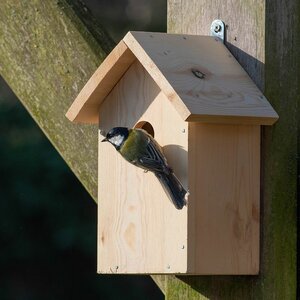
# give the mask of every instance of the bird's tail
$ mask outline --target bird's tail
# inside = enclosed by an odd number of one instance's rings
[[[155,173],[156,177],[158,178],[162,185],[165,191],[177,209],[182,209],[184,205],[186,205],[187,202],[185,198],[187,196],[187,192],[173,172],[167,173],[169,174],[163,173]]]

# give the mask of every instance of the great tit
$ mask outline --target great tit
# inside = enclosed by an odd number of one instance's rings
[[[186,206],[186,200],[187,192],[175,175],[173,171],[169,166],[160,146],[151,135],[144,130],[139,128],[129,129],[125,127],[115,127],[110,130],[102,141],[111,143],[120,154],[130,163],[147,171],[153,172],[162,185],[165,191],[177,209],[182,209],[185,204]]]

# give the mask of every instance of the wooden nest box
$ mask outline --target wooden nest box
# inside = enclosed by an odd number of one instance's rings
[[[213,37],[140,32],[129,32],[104,61],[87,83],[67,112],[67,116],[71,121],[98,124],[100,138],[113,127],[122,126],[143,128],[153,135],[163,149],[170,165],[179,179],[190,193],[187,206],[178,211],[169,200],[158,180],[151,172],[147,173],[125,161],[109,143],[99,143],[98,208],[98,273],[144,273],[219,274],[257,274],[259,270],[260,180],[260,125],[272,125],[279,117],[266,99],[221,41]]]

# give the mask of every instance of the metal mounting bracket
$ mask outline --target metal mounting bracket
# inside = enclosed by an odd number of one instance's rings
[[[210,28],[210,35],[218,38],[222,40],[223,43],[225,43],[225,25],[223,21],[217,19],[213,21]]]

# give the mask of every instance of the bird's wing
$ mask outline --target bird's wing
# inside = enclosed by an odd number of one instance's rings
[[[147,146],[145,152],[144,152],[142,157],[141,157],[136,161],[136,165],[153,172],[159,172],[168,173],[170,172],[169,168],[167,164],[167,161],[159,146],[155,141],[155,140],[149,137]]]

